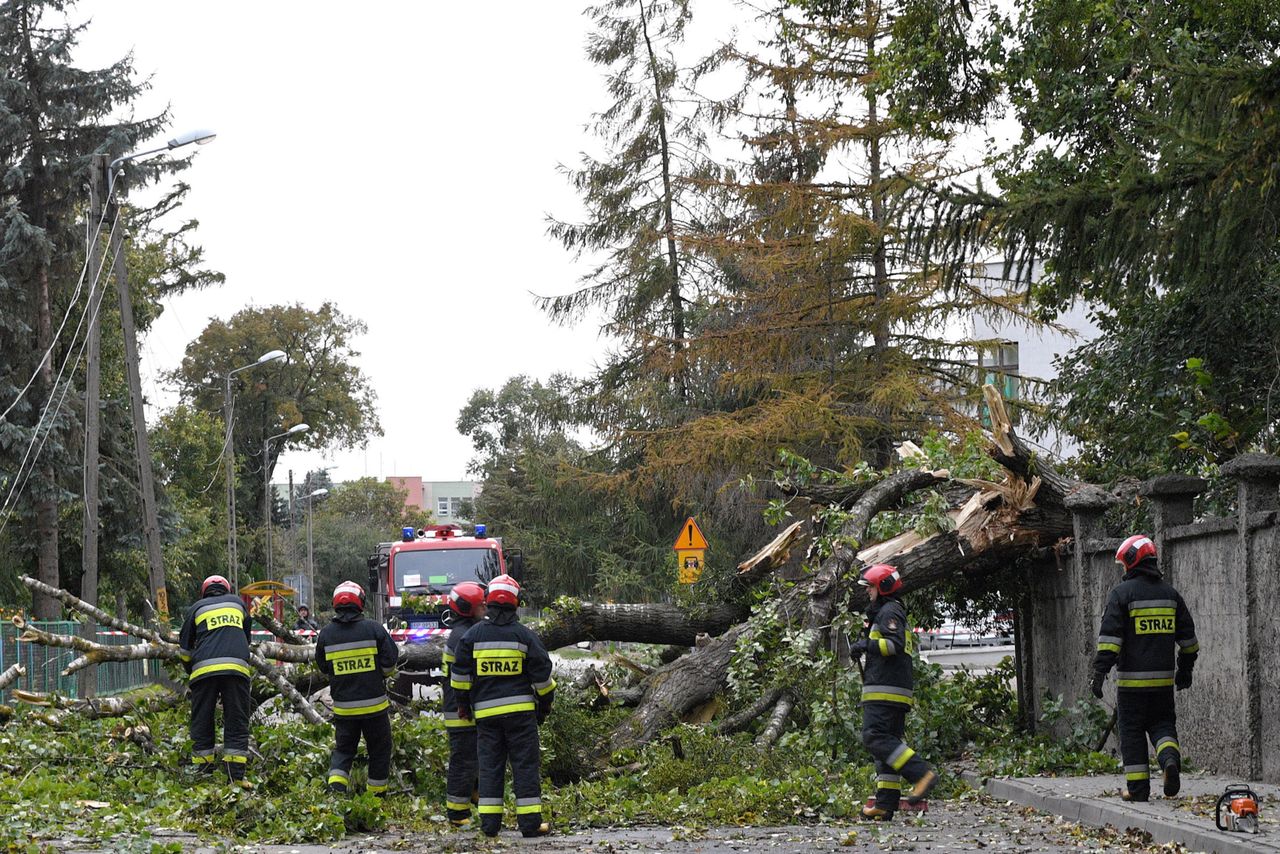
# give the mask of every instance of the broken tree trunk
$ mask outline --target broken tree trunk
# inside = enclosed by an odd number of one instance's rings
[[[811,654],[826,645],[831,622],[848,586],[840,583],[854,571],[874,563],[888,563],[900,569],[906,590],[921,588],[957,573],[984,569],[1013,560],[1072,534],[1072,516],[1065,503],[1067,496],[1087,486],[1063,477],[1030,452],[1015,435],[998,392],[987,386],[984,391],[993,426],[991,456],[1009,472],[1004,483],[950,481],[948,472],[900,471],[864,488],[828,489],[817,497],[817,502],[852,507],[831,556],[813,575],[781,593],[772,605],[787,626],[800,627]],[[735,646],[750,638],[749,624],[741,624],[657,672],[650,680],[644,701],[612,737],[613,749],[645,742],[722,691]],[[910,493],[930,486],[970,497],[949,513],[954,529],[926,537],[909,532],[883,543],[865,547],[866,533],[876,513],[899,505]],[[771,713],[765,734],[774,739],[780,734],[795,703],[785,689],[779,689],[772,703],[758,701],[749,708],[755,717]],[[735,730],[750,723],[737,714],[731,720]],[[754,577],[760,564],[775,562],[763,559],[746,569]]]

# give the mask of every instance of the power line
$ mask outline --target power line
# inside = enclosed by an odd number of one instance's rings
[[[103,273],[107,266],[107,260],[103,252],[104,257],[90,290],[90,297],[81,315],[67,351],[47,400],[35,427],[8,494],[0,511],[0,534],[4,531],[13,515],[12,511],[30,478],[53,429],[57,413],[61,411],[88,343],[87,331],[76,352],[76,344],[87,317],[91,325],[96,323],[106,287],[99,287]],[[71,375],[63,379],[73,351],[77,353]],[[114,233],[119,224],[118,210],[109,235]],[[58,401],[56,408],[52,407],[56,397]]]
[[[48,348],[38,361],[31,376],[12,402],[0,415],[0,422],[4,421],[8,415],[24,397],[34,383],[44,362],[49,359],[81,294],[92,253],[86,252],[85,260],[74,291],[62,320]],[[103,212],[97,224],[89,243],[100,238],[102,225],[105,221],[114,189],[114,185],[109,192],[107,200],[103,207]],[[118,221],[118,216],[112,227],[113,232]],[[72,347],[76,339],[72,338]]]

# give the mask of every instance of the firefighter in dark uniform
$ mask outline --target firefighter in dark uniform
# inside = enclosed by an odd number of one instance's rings
[[[364,618],[365,593],[358,583],[346,580],[336,587],[333,595],[334,619],[319,632],[314,657],[320,670],[330,677],[330,692],[333,703],[335,739],[327,780],[330,791],[344,793],[348,791],[350,770],[362,735],[369,755],[367,790],[381,797],[387,792],[393,743],[385,681],[386,674],[395,667],[400,652],[383,626]]]
[[[1177,590],[1161,578],[1155,545],[1147,536],[1135,535],[1123,541],[1115,556],[1124,571],[1123,581],[1111,590],[1103,613],[1090,689],[1095,697],[1103,698],[1102,686],[1111,667],[1117,666],[1117,725],[1126,782],[1125,801],[1148,801],[1150,791],[1148,737],[1155,750],[1163,776],[1163,792],[1171,798],[1180,790],[1181,758],[1176,729],[1175,691],[1191,687],[1193,667],[1199,650],[1192,615]]]
[[[230,779],[248,786],[244,779],[249,752],[249,719],[251,714],[249,644],[251,625],[248,611],[239,597],[231,592],[231,584],[223,576],[213,575],[202,581],[201,595],[188,612],[179,635],[180,657],[189,676],[189,690],[192,709],[190,723],[193,764],[212,772],[217,761],[214,734],[216,708],[220,698],[223,706],[223,759]]]
[[[473,719],[459,717],[457,695],[449,680],[451,666],[456,661],[457,649],[468,630],[486,616],[485,589],[476,582],[463,582],[454,586],[448,596],[448,606],[451,612],[450,631],[443,656],[444,683],[442,690],[444,721],[448,735],[450,754],[448,766],[446,792],[446,810],[449,821],[458,827],[470,822],[472,802],[478,795],[478,779],[476,725]]]
[[[903,778],[914,784],[906,799],[912,806],[922,801],[937,782],[937,774],[903,741],[906,715],[913,703],[913,661],[907,642],[909,631],[904,607],[896,595],[902,586],[900,575],[892,565],[876,564],[863,571],[858,583],[867,588],[870,598],[867,635],[856,642],[850,650],[854,656],[867,655],[861,696],[863,716],[862,741],[875,760],[877,783],[874,806],[862,808],[862,817],[872,820],[889,821],[899,807]]]
[[[486,597],[487,619],[474,625],[460,641],[449,681],[456,694],[458,716],[476,721],[479,774],[479,811],[482,832],[491,837],[498,833],[502,824],[505,769],[510,760],[518,826],[525,838],[549,834],[549,825],[542,821],[540,789],[540,750],[538,728],[550,710],[555,688],[550,657],[537,636],[518,621],[516,612],[520,590],[518,583],[505,573],[490,581]]]

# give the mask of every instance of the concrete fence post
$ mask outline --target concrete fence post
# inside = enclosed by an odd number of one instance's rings
[[[1138,491],[1139,495],[1150,499],[1154,505],[1153,519],[1154,529],[1152,536],[1156,544],[1160,571],[1170,582],[1176,584],[1175,569],[1168,546],[1169,542],[1168,532],[1172,527],[1190,524],[1194,519],[1194,502],[1196,497],[1207,489],[1209,483],[1201,478],[1178,474],[1165,474],[1153,478],[1141,484]]]
[[[1263,767],[1262,675],[1259,651],[1259,644],[1264,608],[1273,608],[1275,603],[1263,603],[1259,594],[1259,574],[1275,568],[1257,565],[1270,553],[1265,549],[1255,553],[1252,540],[1253,528],[1275,523],[1274,514],[1280,507],[1280,459],[1270,455],[1251,453],[1236,457],[1221,467],[1221,473],[1237,481],[1237,507],[1238,559],[1232,569],[1229,581],[1244,590],[1247,613],[1245,647],[1246,727],[1250,765],[1249,779],[1261,778]]]
[[[1078,605],[1075,613],[1078,623],[1070,634],[1077,648],[1076,653],[1063,657],[1072,663],[1066,667],[1072,674],[1069,683],[1072,687],[1071,701],[1085,697],[1087,678],[1096,648],[1102,592],[1096,561],[1093,556],[1100,542],[1106,539],[1105,512],[1116,501],[1112,495],[1095,486],[1087,485],[1067,495],[1063,503],[1073,515],[1074,546],[1072,560],[1072,569]]]

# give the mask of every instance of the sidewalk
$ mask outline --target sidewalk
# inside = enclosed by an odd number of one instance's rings
[[[1179,842],[1190,851],[1220,854],[1251,854],[1255,852],[1280,852],[1280,785],[1249,783],[1260,799],[1260,831],[1257,835],[1219,831],[1214,820],[1215,803],[1227,785],[1246,781],[1198,773],[1183,774],[1180,796],[1169,800],[1160,795],[1160,779],[1153,772],[1151,801],[1147,803],[1130,804],[1121,800],[1118,793],[1123,783],[1121,775],[1070,777],[980,778],[971,771],[963,775],[971,785],[995,797],[1038,809],[1083,824],[1098,827],[1110,826],[1120,830],[1136,828],[1150,833],[1155,843]]]

